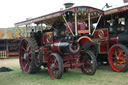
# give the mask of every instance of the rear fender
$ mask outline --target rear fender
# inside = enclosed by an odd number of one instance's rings
[[[84,48],[85,44],[92,44],[92,40],[88,37],[87,36],[83,36],[81,37],[76,41],[79,42],[82,48]]]

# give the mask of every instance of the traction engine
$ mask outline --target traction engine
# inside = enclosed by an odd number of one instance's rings
[[[127,30],[128,26],[128,6],[126,5],[127,6],[123,6],[116,8],[107,10],[104,12],[104,16],[101,19],[97,27],[97,29],[93,35],[92,39],[98,44],[98,53],[99,55],[97,56],[97,60],[101,62],[100,64],[104,64],[104,61],[108,63],[113,70],[117,72],[127,72],[128,70],[128,28]]]
[[[91,33],[90,26],[90,19],[99,17],[99,14],[102,14],[102,11],[98,9],[90,7],[84,6],[80,6],[78,7],[74,7],[61,11],[57,12],[47,15],[35,18],[21,22],[14,24],[17,26],[24,25],[28,28],[29,28],[31,23],[35,23],[37,25],[32,30],[28,37],[23,39],[20,45],[20,52],[19,50],[20,55],[19,57],[20,61],[20,65],[23,72],[28,74],[38,72],[38,71],[41,66],[46,67],[48,68],[48,72],[51,78],[61,79],[63,73],[67,71],[68,71],[69,68],[73,69],[78,68],[80,68],[83,73],[86,74],[90,75],[94,75],[96,71],[96,58],[94,53],[90,48],[90,47],[95,45],[95,43],[91,40],[90,31]],[[84,22],[88,20],[88,23]]]

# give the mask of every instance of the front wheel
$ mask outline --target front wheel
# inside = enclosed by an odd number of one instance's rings
[[[55,53],[52,53],[49,59],[48,64],[48,71],[51,78],[56,79],[61,79],[62,75],[64,71],[64,67],[62,59],[59,54]]]
[[[90,75],[94,75],[96,71],[96,66],[97,64],[95,55],[90,51],[88,50],[86,51],[81,53],[81,63],[83,63],[83,65],[81,67],[81,71],[85,74]]]
[[[113,45],[110,50],[109,53],[108,57],[109,63],[112,69],[117,72],[126,72],[128,69],[128,50],[126,46],[119,44],[115,44],[117,45]]]

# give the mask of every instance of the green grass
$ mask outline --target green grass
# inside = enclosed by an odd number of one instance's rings
[[[122,73],[112,71],[108,66],[102,67],[99,68],[94,76],[84,75],[81,71],[77,69],[75,70],[71,70],[68,72],[63,74],[63,75],[62,79],[56,80],[58,79],[51,79],[49,75],[47,70],[45,69],[41,69],[39,73],[35,74],[26,74],[22,73],[20,68],[18,59],[7,59],[3,60],[0,60],[0,67],[7,67],[12,69],[15,71],[7,72],[0,72],[0,85],[127,85],[128,83],[128,72]]]

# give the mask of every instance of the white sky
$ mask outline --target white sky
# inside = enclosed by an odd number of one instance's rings
[[[81,5],[90,6],[102,9],[102,7],[106,4],[104,3],[109,3],[109,4],[114,6],[117,5],[123,4],[123,0],[0,0],[0,28],[3,28],[14,27],[14,23],[22,21],[26,19],[27,18],[32,17],[32,18],[48,14],[54,12],[58,11],[61,9],[59,8],[64,8],[63,4],[67,2],[71,2],[75,3],[75,6]]]

